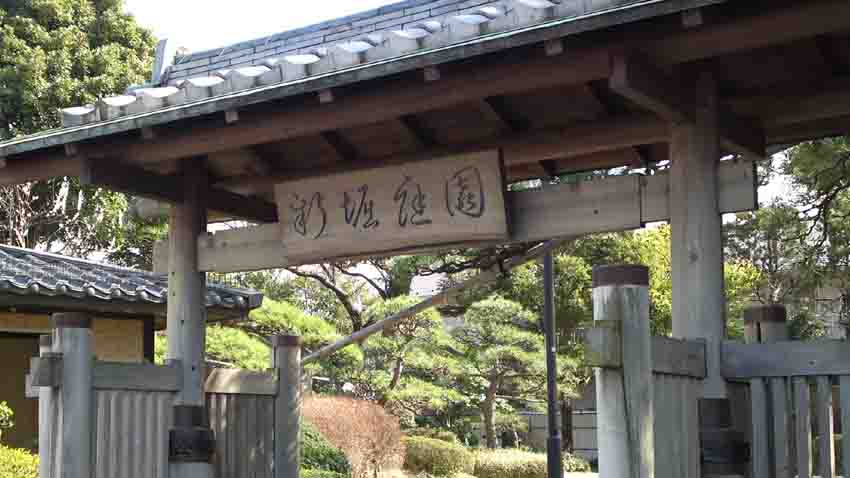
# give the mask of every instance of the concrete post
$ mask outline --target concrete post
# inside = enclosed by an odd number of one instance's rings
[[[616,322],[620,331],[622,369],[596,369],[599,469],[601,478],[654,478],[654,426],[653,393],[654,385],[652,373],[648,286],[649,282],[648,268],[641,266],[609,266],[593,268],[593,309],[594,321]]]
[[[702,338],[706,340],[707,377],[704,383],[703,398],[726,398],[726,385],[720,373],[720,355],[725,332],[725,298],[721,228],[721,217],[718,207],[718,165],[720,157],[717,87],[712,75],[704,73],[697,79],[695,90],[696,113],[695,122],[673,124],[670,147],[672,164],[670,177],[671,249],[672,275],[672,331],[674,337],[690,339]]]
[[[53,452],[55,444],[55,430],[57,415],[56,417],[54,395],[58,390],[48,387],[40,387],[38,393],[38,423],[39,433],[38,437],[39,467],[39,478],[53,478]],[[39,353],[40,357],[44,357],[53,352],[53,335],[40,335]]]
[[[199,271],[197,238],[206,228],[206,213],[205,198],[209,182],[205,163],[201,158],[181,160],[180,169],[183,179],[183,201],[172,206],[169,235],[169,294],[167,307],[168,359],[180,361],[182,383],[175,400],[174,413],[174,426],[169,433],[169,469],[171,478],[209,478],[213,476],[214,435],[207,425],[206,416],[204,384],[204,357],[206,321],[205,294],[205,275]]]
[[[274,478],[298,478],[300,473],[301,398],[302,389],[301,370],[301,338],[297,336],[276,336],[272,338],[273,352],[273,367],[277,369],[279,379],[278,386],[278,394],[275,400],[274,448]]]
[[[61,443],[58,460],[59,467],[54,476],[64,478],[80,478],[92,476],[93,424],[93,354],[90,316],[83,313],[60,313],[52,315],[56,331],[56,349],[62,353],[62,375],[59,395],[59,406],[61,415],[59,432]]]

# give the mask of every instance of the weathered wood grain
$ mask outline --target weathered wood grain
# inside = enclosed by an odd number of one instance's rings
[[[159,391],[163,392],[180,390],[180,377],[178,367],[173,365],[167,366],[162,366],[144,363],[127,363],[95,362],[93,373],[93,385],[95,389],[111,390]]]
[[[273,396],[277,395],[278,389],[277,377],[274,373],[232,369],[214,369],[210,371],[205,383],[205,393],[226,394],[253,395],[264,395]]]
[[[788,342],[746,344],[728,341],[723,343],[722,364],[722,375],[728,379],[747,379],[757,377],[779,377],[829,375],[842,375],[850,373],[850,350],[844,341],[831,340],[800,342],[796,341]]]
[[[330,259],[470,241],[504,241],[509,237],[504,193],[505,187],[501,161],[498,151],[483,153],[401,165],[347,174],[315,178],[279,184],[275,189],[284,246],[289,261],[311,263]]]
[[[693,341],[673,339],[654,335],[651,339],[651,356],[653,373],[685,377],[700,378],[706,377],[706,367],[705,342],[697,340]],[[596,367],[618,369],[623,368],[623,360],[621,346],[621,334],[618,324],[612,321],[596,321],[593,327],[585,332],[586,358],[589,365]]]
[[[816,399],[815,410],[817,419],[818,443],[819,454],[818,473],[821,478],[834,478],[836,475],[835,464],[835,451],[833,433],[834,433],[833,392],[830,377],[826,376],[818,376],[816,379]]]
[[[754,378],[750,380],[750,390],[752,417],[752,442],[751,446],[752,472],[752,477],[766,477],[771,476],[770,455],[770,433],[768,417],[768,403],[766,385],[765,380],[761,378]]]
[[[798,478],[812,478],[812,436],[811,409],[811,392],[808,380],[804,377],[793,377],[793,383],[795,412],[796,410],[795,425],[796,470]]]

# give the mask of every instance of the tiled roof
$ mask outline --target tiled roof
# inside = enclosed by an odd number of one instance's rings
[[[178,57],[173,65],[167,69],[159,86],[132,90],[123,95],[105,98],[94,104],[62,109],[62,126],[69,127],[111,120],[195,102],[246,90],[291,82],[367,64],[386,61],[414,53],[450,47],[473,39],[516,30],[556,20],[560,21],[600,15],[626,7],[665,2],[670,0],[407,0],[371,11],[218,49]]]
[[[83,300],[119,301],[133,303],[165,304],[167,300],[167,276],[159,274],[102,264],[90,261],[9,246],[0,245],[0,294],[9,294],[73,298]],[[247,311],[260,306],[262,301],[262,294],[251,290],[237,289],[209,283],[205,297],[206,307]]]

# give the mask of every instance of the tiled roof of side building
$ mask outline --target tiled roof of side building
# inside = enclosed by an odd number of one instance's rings
[[[109,265],[81,259],[4,245],[0,245],[0,294],[10,294],[34,296],[61,297],[83,300],[118,301],[132,303],[166,304],[168,295],[167,276],[159,274]],[[263,298],[261,293],[251,290],[233,288],[215,284],[208,284],[204,304],[209,308],[247,311],[259,307]]]

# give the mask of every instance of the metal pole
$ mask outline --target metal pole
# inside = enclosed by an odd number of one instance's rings
[[[547,382],[548,431],[547,448],[548,478],[563,478],[563,469],[561,452],[562,446],[561,426],[558,417],[557,370],[556,358],[557,344],[555,333],[554,290],[554,264],[552,251],[548,251],[543,258],[544,303],[544,327],[546,352]]]

